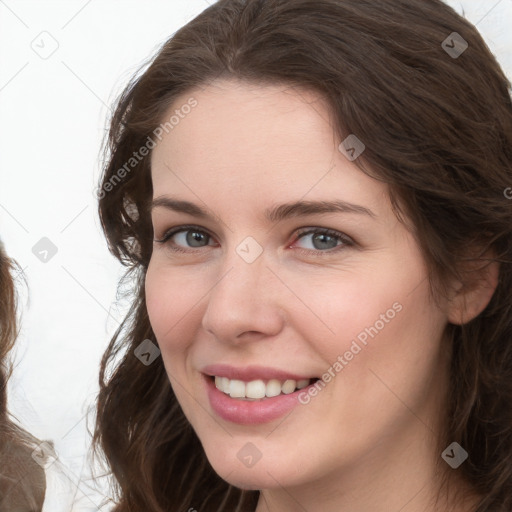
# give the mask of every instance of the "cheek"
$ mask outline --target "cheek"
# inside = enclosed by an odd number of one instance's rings
[[[166,313],[172,316],[175,309],[175,301],[172,300],[172,294],[168,292],[170,287],[166,286],[166,281],[156,270],[154,265],[151,261],[146,275],[145,284],[145,289],[146,305],[151,326],[158,340],[161,334],[164,330]]]
[[[179,272],[170,270],[165,264],[151,261],[147,272],[145,282],[146,304],[150,323],[159,345],[163,362],[172,387],[185,415],[192,424],[196,424],[197,403],[190,399],[192,391],[189,386],[187,365],[192,340],[200,322],[195,308],[200,306],[200,299],[205,294],[204,290],[199,288],[195,278],[188,279]]]
[[[443,314],[429,299],[429,288],[426,281],[412,293],[410,287],[392,286],[391,282],[387,287],[379,290],[373,288],[369,294],[353,294],[354,302],[343,299],[343,307],[339,309],[338,322],[334,324],[337,333],[336,343],[318,345],[331,366],[331,372],[342,377],[337,377],[331,391],[337,395],[342,403],[349,404],[355,421],[353,427],[367,418],[368,411],[374,411],[375,422],[386,422],[401,415],[402,402],[421,408],[427,399],[432,377],[444,369],[444,357],[441,343],[442,333],[446,324]]]
[[[297,296],[306,298],[307,310],[298,310],[294,317],[294,323],[303,334],[304,338],[315,343],[314,349],[327,365],[326,370],[338,360],[338,356],[345,356],[355,373],[368,372],[368,366],[388,364],[390,368],[402,364],[413,368],[422,362],[418,360],[427,351],[433,357],[437,356],[438,345],[446,320],[442,313],[430,300],[430,292],[424,268],[420,261],[410,261],[405,268],[389,260],[377,269],[366,269],[362,272],[346,272],[331,279],[306,279],[295,282]]]
[[[194,307],[202,296],[199,284],[193,280],[180,278],[181,274],[168,268],[152,260],[147,271],[145,283],[146,302],[149,319],[154,333],[163,351],[176,351],[183,350],[183,344],[187,342],[185,337],[179,335],[194,313]]]
[[[361,346],[374,335],[388,330],[390,325],[396,322],[403,307],[402,303],[406,294],[404,287],[391,280],[379,282],[380,275],[373,276],[371,273],[357,272],[336,274],[332,278],[295,280],[295,292],[298,297],[304,298],[303,302],[308,308],[295,307],[293,322],[304,335],[306,340],[316,340],[317,348],[324,356],[324,360],[334,361],[341,354],[350,349],[352,341],[357,340]]]

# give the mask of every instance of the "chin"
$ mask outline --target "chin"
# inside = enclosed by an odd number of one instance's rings
[[[221,478],[230,484],[242,490],[255,491],[265,489],[269,489],[282,486],[286,487],[290,484],[287,482],[283,482],[278,478],[272,478],[266,470],[261,468],[257,470],[254,468],[250,468],[243,470],[235,469],[231,468],[231,472],[219,471],[218,472],[214,465],[214,469]]]
[[[247,467],[239,458],[239,450],[230,450],[220,445],[216,445],[210,450],[206,449],[206,454],[209,461],[214,470],[223,480],[236,487],[245,490],[255,490],[268,489],[280,487],[292,487],[304,483],[305,478],[304,471],[302,467],[302,474],[298,474],[295,464],[290,461],[290,464],[282,460],[277,461],[270,456],[267,460],[263,457],[251,466]]]

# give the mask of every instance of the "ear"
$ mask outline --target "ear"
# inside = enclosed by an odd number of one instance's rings
[[[454,291],[448,305],[448,321],[453,324],[458,325],[462,325],[469,322],[478,316],[488,305],[495,291],[499,281],[499,263],[489,258],[482,258],[476,263],[471,263],[471,268],[467,268],[465,274],[468,278],[464,283],[458,282],[454,288]]]

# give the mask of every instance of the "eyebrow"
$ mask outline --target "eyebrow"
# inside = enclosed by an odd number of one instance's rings
[[[365,207],[339,200],[333,201],[299,201],[283,204],[270,208],[265,211],[265,216],[268,221],[273,222],[279,222],[283,220],[295,217],[300,217],[317,214],[340,213],[345,213],[365,215],[373,218],[377,217],[372,211]],[[188,201],[179,200],[168,197],[160,197],[153,200],[151,204],[150,210],[160,207],[170,210],[187,214],[201,218],[216,218],[208,210]]]

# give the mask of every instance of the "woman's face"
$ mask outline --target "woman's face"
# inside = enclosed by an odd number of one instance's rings
[[[431,302],[426,267],[415,239],[393,214],[386,186],[362,173],[339,147],[325,104],[314,94],[282,86],[262,86],[224,80],[179,98],[167,117],[177,110],[182,113],[155,148],[152,157],[154,249],[146,280],[147,307],[169,379],[184,412],[201,441],[209,461],[222,478],[241,488],[262,489],[298,486],[333,478],[365,466],[365,479],[391,454],[408,453],[409,461],[430,456],[429,434],[437,429],[446,385],[447,361],[440,339],[448,318],[444,305]]]

